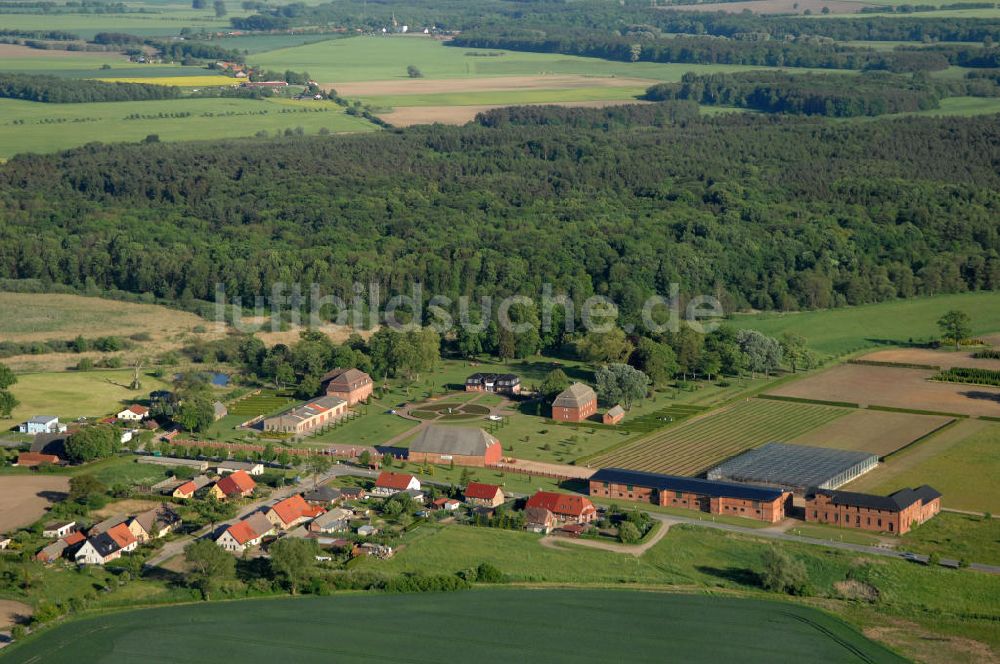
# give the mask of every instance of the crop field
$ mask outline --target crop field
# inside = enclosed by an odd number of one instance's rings
[[[30,524],[42,517],[49,505],[55,501],[55,497],[68,491],[70,481],[66,477],[51,475],[35,475],[31,476],[4,476],[0,482],[0,531],[5,533]]]
[[[974,416],[1000,417],[1000,388],[929,381],[937,372],[931,370],[849,364],[843,364],[796,381],[782,384],[767,393],[787,397],[838,402],[846,402],[939,413],[950,413]]]
[[[148,375],[142,377],[142,389],[137,391],[127,389],[132,377],[132,370],[96,370],[87,372],[34,373],[18,375],[18,382],[10,389],[20,402],[9,419],[0,419],[0,431],[5,430],[33,416],[42,414],[58,416],[64,422],[83,416],[103,416],[119,411],[124,405],[146,397],[150,391],[170,387],[166,382]]]
[[[884,457],[951,422],[953,418],[869,410],[852,410],[846,415],[827,424],[816,428],[788,441],[797,444],[848,450],[864,451]]]
[[[245,13],[236,2],[228,2],[229,16],[216,18],[212,5],[202,10],[193,10],[190,4],[145,3],[144,12],[114,13],[103,14],[43,13],[3,14],[2,21],[4,29],[31,30],[60,30],[74,33],[85,39],[91,39],[98,32],[124,32],[144,36],[176,36],[184,27],[193,28],[218,29],[229,28],[229,17]]]
[[[806,338],[810,347],[821,353],[838,356],[882,345],[894,345],[905,344],[909,341],[927,341],[941,337],[936,322],[943,312],[953,309],[963,310],[971,314],[973,334],[980,335],[1000,330],[1000,291],[980,291],[980,292],[896,300],[882,303],[818,311],[737,315],[732,322],[738,327],[756,329],[770,336],[779,336],[786,331],[800,334]]]
[[[168,86],[175,86],[185,88],[212,87],[226,87],[236,85],[236,80],[226,76],[206,74],[199,74],[195,75],[159,76],[136,76],[94,77],[98,80],[108,82],[161,85]]]
[[[941,367],[945,369],[953,367],[964,367],[995,370],[1000,370],[1000,359],[982,358],[973,357],[974,351],[964,349],[960,351],[953,351],[949,348],[937,350],[925,348],[900,348],[883,350],[867,354],[859,359],[866,361],[885,362],[907,365],[911,364]]]
[[[710,467],[747,449],[772,441],[785,441],[838,419],[851,411],[842,408],[760,400],[753,399],[682,423],[602,455],[588,459],[587,464],[593,467],[618,467],[677,475],[698,475]]]
[[[197,661],[223,641],[230,657],[252,664],[284,659],[299,662],[355,661],[440,662],[441,653],[460,650],[465,658],[483,662],[534,659],[550,662],[579,662],[580,653],[596,653],[614,642],[616,657],[639,662],[661,661],[665,642],[675,658],[696,660],[710,645],[714,656],[749,662],[769,662],[781,657],[823,662],[903,661],[841,621],[815,609],[771,601],[613,590],[501,590],[468,591],[460,593],[296,598],[287,600],[260,600],[142,610],[71,622],[15,649],[5,659],[14,662],[58,662],[98,661],[112,655],[121,662],[163,656],[175,661]],[[440,629],[461,615],[462,630]],[[392,623],[394,639],[383,638],[388,623]],[[505,629],[496,630],[497,615],[504,616]],[[727,632],[724,643],[714,638],[720,628]],[[781,640],[769,639],[772,630],[780,630]],[[572,648],[566,643],[565,634],[572,633]]]
[[[327,102],[217,98],[205,98],[106,103],[48,104],[0,98],[0,159],[22,152],[47,152],[79,146],[91,142],[139,141],[154,133],[163,141],[247,137],[263,131],[273,134],[300,127],[312,135],[324,128],[332,132],[362,132],[375,130],[375,126],[361,118],[348,115],[337,105]]]
[[[295,399],[285,396],[280,396],[272,392],[265,391],[260,394],[245,398],[229,405],[228,410],[230,416],[239,416],[247,419],[261,415],[269,415],[287,409],[295,403]]]

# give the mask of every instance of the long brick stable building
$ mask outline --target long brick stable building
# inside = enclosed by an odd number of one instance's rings
[[[744,517],[774,523],[784,519],[786,509],[791,503],[791,493],[777,489],[701,479],[658,474],[624,469],[609,468],[599,470],[589,478],[589,492],[591,496],[650,503],[662,506],[680,507],[704,512]]]
[[[915,489],[902,489],[888,496],[830,490],[818,490],[806,497],[806,521],[873,531],[903,535],[915,525],[919,525],[940,512],[940,493],[926,484]]]

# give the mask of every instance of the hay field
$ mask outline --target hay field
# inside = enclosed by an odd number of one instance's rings
[[[800,380],[784,384],[768,392],[773,395],[828,401],[846,402],[944,413],[953,413],[974,416],[1000,417],[1000,388],[975,386],[928,381],[936,372],[929,370],[844,364]]]
[[[819,447],[870,452],[883,457],[890,454],[952,421],[952,417],[930,416],[867,410],[856,410],[823,426],[817,427],[787,442]]]

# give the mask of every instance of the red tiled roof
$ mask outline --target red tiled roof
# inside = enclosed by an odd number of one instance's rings
[[[409,484],[414,478],[414,476],[407,474],[382,471],[378,477],[375,484],[376,487],[380,487],[401,490],[407,489]]]
[[[283,523],[288,524],[304,516],[310,511],[310,507],[305,501],[301,495],[297,494],[276,503],[271,509],[278,515]]]
[[[74,531],[62,539],[68,546],[72,546],[76,544],[80,543],[86,540],[86,538],[82,531]]]
[[[470,482],[467,486],[463,493],[466,499],[473,499],[492,500],[500,489],[500,486],[474,482]]]
[[[591,512],[595,509],[592,503],[588,498],[581,496],[551,492],[539,491],[526,502],[526,507],[539,507],[547,509],[558,515],[566,515],[578,517],[587,512]]]
[[[259,536],[247,522],[241,520],[227,528],[227,532],[241,545],[245,544],[249,541],[256,539]]]
[[[175,489],[175,492],[182,494],[187,495],[193,494],[197,489],[197,485],[192,481],[188,481]]]
[[[17,465],[22,466],[26,466],[37,465],[45,463],[58,463],[59,457],[55,455],[32,452],[20,452],[17,458]]]
[[[144,415],[148,414],[149,410],[147,407],[138,404],[134,404],[129,406],[128,410],[138,415]]]
[[[122,549],[136,542],[134,534],[130,531],[125,523],[119,523],[119,524],[109,529],[107,533]]]
[[[217,485],[224,495],[229,496],[246,493],[253,490],[256,485],[253,479],[244,470],[239,470],[228,475],[219,480]]]

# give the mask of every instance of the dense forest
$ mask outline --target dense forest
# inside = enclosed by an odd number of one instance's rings
[[[872,69],[902,72],[944,70],[950,65],[947,53],[916,49],[885,52],[849,47],[823,40],[800,38],[793,40],[732,39],[707,36],[654,37],[646,33],[617,35],[589,33],[549,32],[543,35],[521,31],[517,34],[483,32],[462,34],[445,43],[454,47],[501,49],[594,57],[629,62],[667,62],[697,64],[729,64],[842,69]]]
[[[893,113],[912,112],[937,108],[941,99],[950,96],[1000,96],[1000,87],[981,80],[938,81],[921,76],[914,77],[880,73],[868,73],[850,77],[837,75],[801,74],[767,71],[705,75],[685,74],[680,83],[661,83],[647,89],[646,98],[653,101],[676,100],[690,100],[701,104],[731,106],[768,112],[841,117],[874,116]]]
[[[429,127],[362,136],[187,144],[88,146],[57,155],[16,157],[0,168],[0,277],[102,289],[114,288],[181,300],[212,299],[215,282],[245,299],[266,293],[274,282],[318,284],[323,293],[351,299],[353,282],[380,284],[385,295],[406,292],[419,281],[426,296],[539,294],[544,282],[580,301],[594,293],[611,296],[633,320],[646,297],[678,282],[686,295],[717,294],[729,308],[793,309],[863,303],[913,295],[1000,287],[1000,173],[1000,126],[993,117],[895,120],[844,124],[782,116],[691,117],[689,104],[672,113],[616,108],[617,122],[606,109],[543,109],[494,111],[468,127]]]
[[[8,98],[51,103],[111,102],[122,101],[137,101],[163,99],[174,99],[180,96],[179,87],[153,84],[109,82],[87,79],[75,79],[33,74],[0,73],[0,98]]]

